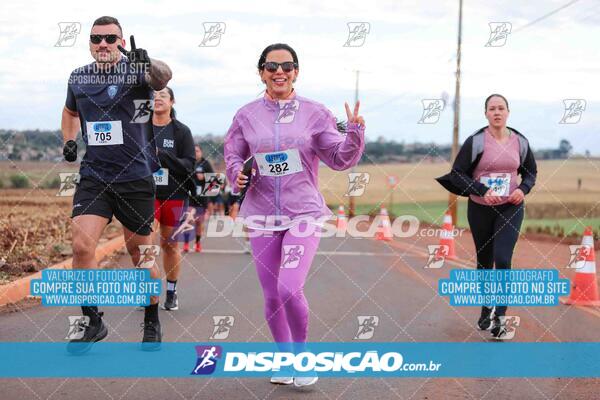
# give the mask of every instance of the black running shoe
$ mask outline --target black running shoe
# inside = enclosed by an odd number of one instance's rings
[[[142,350],[147,351],[156,351],[160,349],[161,345],[162,337],[162,333],[161,326],[159,321],[145,321],[140,325],[143,329]]]
[[[507,335],[508,335],[508,332],[503,325],[496,331],[492,332],[492,336],[494,339],[501,340],[505,340]]]
[[[163,309],[168,311],[173,310],[177,310],[179,309],[178,305],[178,301],[177,294],[175,291],[167,291],[166,297],[165,301],[163,305]]]
[[[492,314],[493,308],[484,306],[482,308],[480,317],[478,321],[478,326],[480,330],[489,330],[492,326]]]
[[[491,328],[491,333],[494,338],[501,338],[501,336],[505,336],[506,334],[505,326],[503,324],[500,317],[498,316],[494,316],[493,321],[492,330]]]
[[[107,335],[107,329],[102,320],[103,312],[98,312],[98,318],[90,319],[89,326],[80,321],[79,325],[80,329],[84,330],[84,336],[80,339],[72,339],[67,345],[67,351],[72,354],[83,354],[90,350],[94,343],[104,339]]]

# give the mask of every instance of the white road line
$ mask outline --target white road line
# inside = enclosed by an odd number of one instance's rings
[[[395,256],[395,253],[385,253],[363,252],[339,251],[318,251],[317,255],[342,256]],[[203,249],[201,253],[214,254],[244,254],[244,250],[234,250],[212,249]]]

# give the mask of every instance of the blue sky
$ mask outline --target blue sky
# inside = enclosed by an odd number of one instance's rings
[[[421,99],[440,98],[444,92],[453,100],[458,1],[305,1],[301,2],[199,1],[177,1],[119,2],[106,0],[98,3],[55,1],[3,2],[0,29],[0,48],[4,56],[0,64],[0,128],[58,129],[68,75],[74,68],[91,62],[86,40],[93,20],[100,15],[113,15],[121,21],[126,39],[134,33],[138,47],[146,48],[151,56],[167,62],[174,71],[172,86],[176,96],[178,116],[196,134],[225,134],[236,110],[259,95],[263,89],[255,68],[259,54],[267,44],[285,42],[296,48],[300,61],[300,74],[296,87],[299,94],[324,103],[337,116],[344,117],[343,103],[354,99],[355,70],[360,70],[361,112],[367,121],[367,135],[371,140],[381,136],[399,141],[432,141],[442,144],[450,143],[453,119],[451,104],[447,104],[437,124],[418,124],[422,111]],[[503,93],[510,101],[511,115],[508,123],[528,136],[534,148],[556,147],[561,138],[569,140],[577,152],[588,150],[600,156],[600,87],[599,82],[600,54],[597,50],[597,39],[600,35],[600,3],[595,0],[580,0],[537,23],[527,27],[528,23],[570,2],[533,0],[526,2],[509,0],[502,3],[465,1],[463,27],[461,140],[484,124],[483,102],[488,93]],[[81,22],[82,31],[73,47],[54,47],[59,35],[59,22]],[[563,99],[584,99],[587,105],[578,124],[559,124],[564,112]],[[198,47],[204,36],[203,22],[225,22],[226,29],[217,47]],[[484,47],[490,36],[489,22],[509,22],[513,29],[502,47]],[[342,47],[348,38],[348,22],[367,22],[371,28],[361,47]]]

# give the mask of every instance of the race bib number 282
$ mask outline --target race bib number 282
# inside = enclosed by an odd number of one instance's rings
[[[115,145],[123,144],[123,134],[121,121],[99,121],[97,122],[86,122],[87,137],[88,141],[88,146]]]
[[[303,171],[303,169],[299,153],[297,149],[289,149],[287,150],[270,153],[257,153],[255,156],[259,169],[260,174],[264,176],[283,176],[292,174]]]

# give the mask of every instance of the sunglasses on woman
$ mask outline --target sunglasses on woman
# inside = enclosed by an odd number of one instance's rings
[[[102,34],[91,34],[90,37],[90,41],[94,44],[100,44],[104,38],[107,44],[113,44],[118,40],[116,39],[121,38],[118,35],[114,34],[100,35]]]
[[[281,63],[273,62],[266,62],[262,64],[263,68],[272,73],[276,72],[280,65],[284,72],[290,72],[296,68],[298,68],[298,64],[294,62],[285,62]]]

